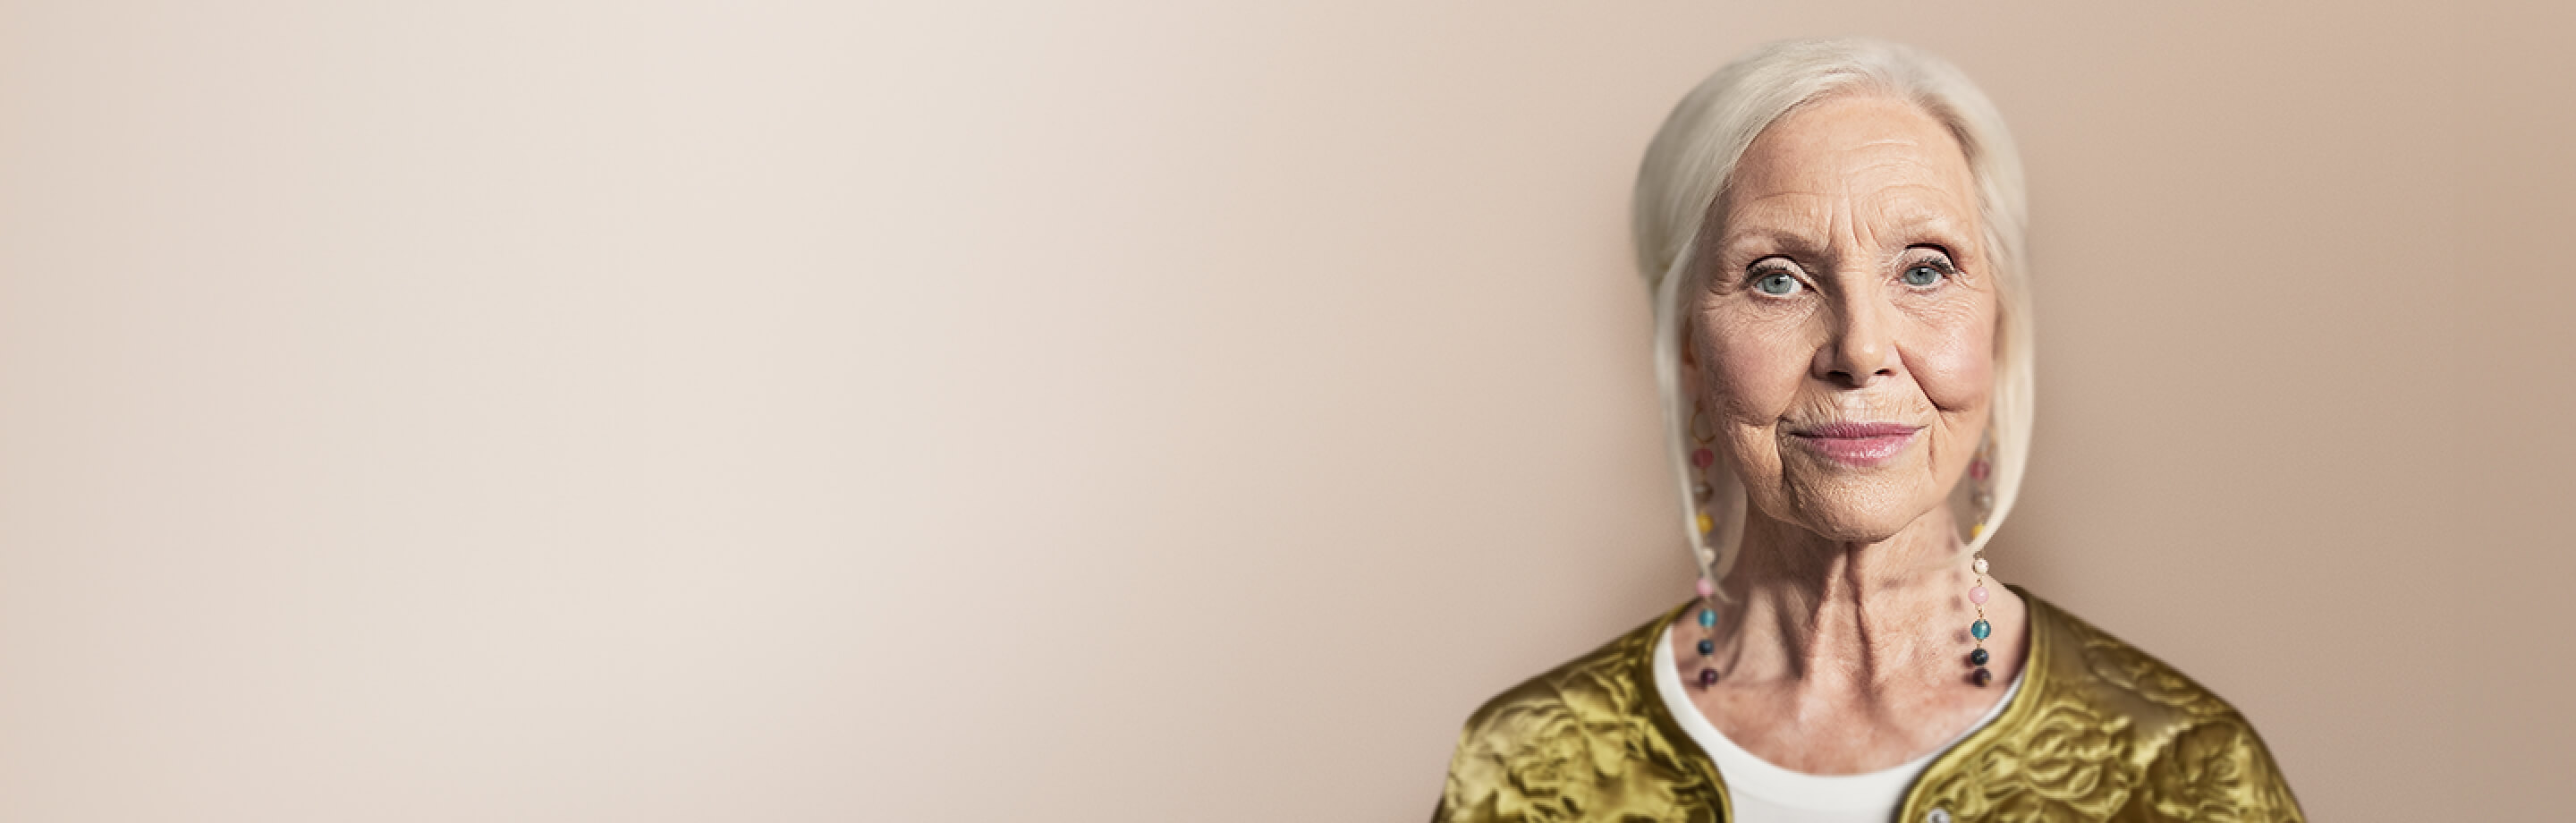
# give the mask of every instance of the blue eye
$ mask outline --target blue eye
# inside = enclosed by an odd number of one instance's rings
[[[1770,296],[1789,296],[1797,293],[1804,286],[1795,277],[1787,273],[1775,271],[1755,278],[1754,287],[1759,291]]]
[[[1926,287],[1936,284],[1943,278],[1944,274],[1940,269],[1929,263],[1918,263],[1905,271],[1901,277],[1902,281],[1912,287]]]

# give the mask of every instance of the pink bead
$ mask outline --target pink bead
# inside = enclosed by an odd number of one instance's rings
[[[1713,595],[1714,591],[1714,586],[1707,578],[1700,578],[1696,584],[1696,592],[1701,597],[1708,597]]]
[[[1714,455],[1712,451],[1705,448],[1693,450],[1691,460],[1695,467],[1706,469],[1714,463]]]
[[[1973,603],[1981,605],[1988,601],[1989,595],[1986,589],[1982,586],[1978,586],[1971,589],[1969,593],[1969,598]]]
[[[1969,468],[1969,472],[1972,478],[1981,481],[1988,478],[1991,468],[1987,461],[1980,459],[1972,462]]]

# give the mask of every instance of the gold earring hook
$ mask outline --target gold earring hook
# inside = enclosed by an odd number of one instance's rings
[[[1695,402],[1692,415],[1688,425],[1688,433],[1697,445],[1705,446],[1714,441],[1715,435],[1713,431],[1705,434],[1701,433],[1701,422],[1705,410]]]

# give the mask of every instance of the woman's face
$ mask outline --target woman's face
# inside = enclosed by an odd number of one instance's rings
[[[1777,121],[1754,141],[1709,217],[1716,236],[1701,264],[1713,267],[1695,317],[1688,359],[1721,446],[1760,512],[1834,540],[1874,542],[1889,538],[1944,502],[1981,442],[1992,394],[1997,301],[1964,150],[1944,127],[1907,102],[1863,94],[1820,101]]]

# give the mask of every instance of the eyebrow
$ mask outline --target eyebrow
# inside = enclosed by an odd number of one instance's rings
[[[1773,247],[1794,251],[1816,251],[1824,245],[1808,234],[1771,227],[1745,229],[1741,234],[1731,230],[1721,235],[1718,247],[1721,251],[1734,249],[1767,239]]]
[[[1945,208],[1909,203],[1899,200],[1900,208],[1890,211],[1896,220],[1893,228],[1901,230],[1919,230],[1929,228],[1945,233],[1960,233],[1965,231]],[[1972,203],[1969,217],[1973,220],[1979,216]]]
[[[1819,252],[1825,244],[1807,233],[1770,226],[1729,229],[1721,235],[1716,250],[1725,252],[1766,241],[1772,247],[1791,252]],[[1954,242],[1973,242],[1976,238],[1952,216],[1937,208],[1904,208],[1894,212],[1894,221],[1886,228],[1896,233],[1916,236],[1937,235]]]

